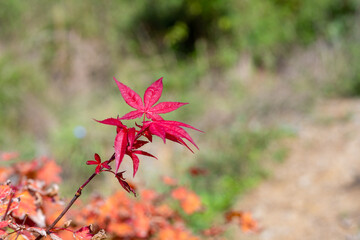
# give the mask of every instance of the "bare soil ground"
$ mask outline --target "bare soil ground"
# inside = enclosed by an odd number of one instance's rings
[[[245,234],[236,229],[235,239],[283,240],[295,240],[342,239],[355,240],[360,239],[360,100],[330,100],[319,104],[311,120],[306,122],[300,130],[297,137],[287,142],[290,152],[284,163],[276,165],[272,171],[272,176],[246,195],[237,203],[236,208],[251,211],[262,229],[259,234]]]

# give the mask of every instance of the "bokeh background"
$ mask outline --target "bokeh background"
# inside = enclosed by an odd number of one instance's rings
[[[327,99],[357,97],[360,93],[360,14],[360,0],[251,0],[177,0],[61,1],[9,0],[0,2],[0,151],[18,151],[27,159],[42,155],[52,156],[64,169],[63,196],[72,196],[75,182],[81,181],[94,170],[84,164],[96,152],[103,156],[111,155],[115,133],[112,128],[97,123],[92,119],[102,119],[122,115],[130,109],[124,102],[113,80],[113,76],[142,95],[146,88],[159,77],[164,77],[163,101],[178,101],[191,103],[164,118],[182,121],[201,129],[206,133],[190,132],[200,149],[193,154],[171,143],[164,145],[158,140],[148,151],[158,156],[159,160],[143,158],[138,176],[133,181],[146,187],[161,188],[160,176],[166,175],[174,177],[194,190],[201,196],[208,211],[188,218],[193,229],[201,229],[217,221],[217,217],[234,206],[238,199],[273,174],[266,166],[273,165],[280,167],[291,151],[283,141],[295,138],[312,115],[317,104]],[[102,194],[108,194],[118,187],[116,182],[101,176],[92,187],[95,192],[104,181],[111,182],[100,188]],[[207,170],[204,176],[192,176],[189,170],[194,167]],[[328,123],[328,119],[324,118],[321,122]]]

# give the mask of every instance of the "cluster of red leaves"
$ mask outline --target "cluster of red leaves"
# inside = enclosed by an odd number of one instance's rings
[[[164,143],[168,140],[178,143],[186,147],[191,151],[193,150],[187,144],[184,139],[188,141],[198,148],[193,140],[183,128],[188,128],[199,131],[201,131],[187,124],[176,121],[164,120],[159,114],[169,113],[188,103],[172,102],[161,102],[156,105],[162,94],[163,87],[162,78],[157,80],[146,89],[143,100],[137,93],[130,88],[114,78],[117,85],[123,98],[128,105],[136,109],[128,113],[121,117],[105,119],[97,122],[116,127],[116,136],[114,142],[114,158],[102,163],[98,154],[94,155],[95,160],[88,161],[87,165],[96,165],[95,171],[97,174],[103,171],[112,172],[115,176],[126,191],[135,193],[122,176],[122,172],[118,171],[125,155],[129,156],[132,160],[133,164],[133,176],[135,176],[139,166],[140,160],[138,155],[142,155],[155,158],[152,154],[139,149],[153,140],[153,136],[157,136],[162,139]],[[136,127],[129,127],[123,124],[121,120],[129,120],[143,117],[142,123],[135,123]],[[109,164],[115,159],[115,170],[113,173]],[[148,121],[144,121],[147,117]]]
[[[15,163],[8,167],[0,167],[0,238],[33,240],[39,235],[46,236],[46,232],[45,227],[51,224],[60,213],[65,206],[58,196],[58,183],[62,182],[59,175],[62,170],[53,160],[46,158],[40,158],[32,161]],[[90,232],[89,226],[76,230],[67,227],[55,229],[48,237],[48,239],[58,240],[59,239],[77,239],[82,240],[91,239],[93,235]],[[59,223],[63,224],[66,220],[64,219]],[[2,158],[2,160],[11,160],[8,158]]]

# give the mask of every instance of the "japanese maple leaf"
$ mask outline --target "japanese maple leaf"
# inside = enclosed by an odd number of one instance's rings
[[[139,131],[144,131],[148,130],[152,134],[157,136],[163,139],[163,140],[165,144],[166,139],[168,139],[172,141],[177,142],[183,145],[189,149],[192,153],[192,151],[188,146],[183,140],[182,138],[186,139],[190,142],[197,148],[198,148],[194,141],[193,140],[190,136],[182,127],[190,128],[198,131],[203,132],[200,130],[195,128],[190,125],[181,122],[175,121],[159,120],[157,121],[148,121],[144,122],[143,128]]]
[[[123,178],[123,174],[125,171],[121,172],[120,172],[115,175],[115,176],[119,182],[122,187],[129,193],[132,192],[136,198],[136,193],[133,187],[131,186],[126,182],[124,176]]]
[[[128,132],[127,129],[120,129],[115,138],[114,146],[115,154],[115,162],[116,168],[115,173],[118,173],[119,168],[124,157],[126,150],[128,142],[127,140],[127,136]]]
[[[119,118],[119,117],[117,118],[109,118],[99,121],[101,120],[94,120],[96,121],[103,124],[117,126],[117,132],[121,131],[119,130],[124,128],[126,129],[127,127],[124,125],[122,123]]]
[[[129,156],[130,156],[133,162],[133,177],[134,177],[138,169],[139,163],[139,159],[137,155],[138,154],[147,156],[152,157],[158,159],[150,153],[137,149],[149,142],[145,141],[139,140],[136,140],[136,134],[135,136],[136,131],[135,128],[129,128],[128,131],[127,135],[128,139],[128,143],[127,148],[125,153]]]
[[[95,171],[96,175],[97,173],[98,175],[103,168],[110,169],[112,168],[108,165],[108,161],[102,162],[101,163],[101,159],[100,157],[96,152],[94,155],[94,159],[96,160],[90,160],[85,163],[88,165],[97,165]]]
[[[117,126],[117,135],[115,138],[114,146],[115,152],[116,174],[118,171],[121,163],[123,159],[125,154],[131,157],[133,164],[133,175],[134,177],[138,169],[139,163],[139,159],[137,155],[138,154],[156,158],[151,154],[144,151],[138,150],[137,149],[149,142],[145,141],[136,139],[141,136],[136,134],[135,128],[128,128],[124,125],[123,125],[119,119],[109,118],[101,121],[95,120],[103,124]],[[97,164],[102,163],[95,161],[87,162],[88,165]],[[96,173],[98,173],[103,166],[98,165],[96,169]]]
[[[142,101],[141,97],[137,93],[127,86],[122,83],[118,81],[114,78],[115,81],[126,103],[137,110],[132,111],[119,118],[122,119],[134,119],[142,117],[144,113],[148,119],[155,120],[162,120],[162,118],[159,114],[167,113],[175,110],[188,103],[174,102],[161,102],[154,106],[160,98],[162,93],[163,88],[162,77],[149,86],[146,90],[144,94],[144,100]]]
[[[96,121],[103,124],[117,126],[117,134],[115,138],[114,144],[115,156],[115,160],[116,168],[115,172],[117,173],[121,163],[124,157],[126,149],[128,142],[127,137],[129,129],[124,125],[122,123],[119,118],[107,118],[109,119],[100,120],[102,121],[96,120]]]

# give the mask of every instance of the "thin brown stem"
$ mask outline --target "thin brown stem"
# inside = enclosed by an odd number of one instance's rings
[[[8,204],[4,215],[2,220],[5,221],[8,213],[10,209],[11,205],[13,201],[13,198],[15,194],[15,191],[13,191],[10,196],[10,199]]]
[[[79,187],[79,188],[72,199],[67,205],[61,213],[47,229],[46,232],[46,234],[50,234],[51,229],[57,224],[60,220],[67,212],[72,206],[76,200],[80,197],[83,189],[97,174],[95,173],[93,173],[83,185]],[[44,236],[40,235],[34,240],[39,240]]]
[[[70,202],[67,205],[61,213],[47,229],[46,232],[47,235],[51,233],[51,231],[60,220],[67,212],[72,206],[77,199],[81,196],[83,188],[97,175],[97,173],[93,173],[87,180],[83,185],[81,185]],[[108,160],[109,162],[113,161],[115,157],[115,152],[109,160]],[[38,240],[43,239],[41,238],[45,236],[40,235],[34,240]]]

